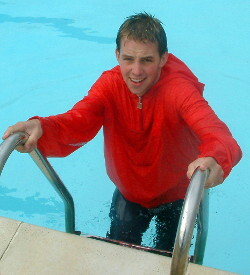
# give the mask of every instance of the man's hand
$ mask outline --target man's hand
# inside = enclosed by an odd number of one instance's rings
[[[223,180],[224,173],[221,167],[216,161],[214,158],[210,157],[202,157],[204,158],[199,158],[189,164],[187,174],[188,178],[190,179],[193,173],[197,167],[200,167],[201,170],[204,170],[209,169],[209,176],[205,185],[205,188],[208,188],[216,186],[222,183],[224,179]]]
[[[28,121],[23,122],[19,122],[7,128],[7,129],[2,138],[5,139],[9,137],[12,134],[16,132],[24,132],[26,133],[28,137],[26,143],[23,145],[18,145],[16,149],[20,152],[24,153],[28,153],[34,150],[37,146],[38,139],[42,136],[43,133],[40,121],[37,119],[33,119]]]

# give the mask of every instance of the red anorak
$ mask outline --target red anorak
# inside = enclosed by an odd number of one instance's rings
[[[202,95],[204,87],[184,63],[170,53],[167,64],[163,67],[159,81],[140,99],[129,91],[122,77],[119,66],[103,73],[90,90],[87,96],[80,101],[70,110],[63,114],[44,118],[36,117],[40,119],[44,133],[37,146],[45,156],[57,156],[62,157],[71,153],[92,139],[103,125],[105,143],[104,150],[107,172],[109,176],[126,199],[148,208],[155,207],[161,204],[184,198],[189,181],[186,175],[188,165],[199,157],[213,157],[222,167],[226,177],[241,157],[241,152],[239,147],[225,124],[219,120]],[[138,108],[138,101],[142,101],[141,108]]]

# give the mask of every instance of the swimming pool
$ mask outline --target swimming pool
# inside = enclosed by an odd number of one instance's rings
[[[248,201],[250,188],[247,182],[247,168],[250,164],[247,140],[249,131],[248,112],[247,108],[249,97],[247,93],[249,56],[247,31],[249,8],[248,1],[219,1],[215,5],[208,1],[170,1],[159,0],[156,7],[152,1],[139,1],[128,5],[127,1],[112,2],[92,1],[55,1],[51,3],[46,0],[42,2],[25,0],[20,3],[9,1],[0,1],[0,30],[1,36],[0,51],[1,55],[0,104],[1,133],[8,125],[20,120],[24,120],[36,114],[43,116],[64,112],[85,95],[92,84],[103,71],[116,65],[114,53],[115,46],[114,42],[117,30],[125,17],[135,12],[147,11],[155,15],[163,21],[168,37],[170,51],[186,62],[202,82],[206,83],[205,96],[221,119],[227,123],[243,150],[244,158],[223,185],[210,191],[210,219],[208,241],[203,265],[224,269],[243,274],[249,274],[248,254],[250,241],[248,230],[250,226],[249,215],[250,209]],[[76,228],[84,232],[104,236],[109,226],[109,206],[114,188],[106,175],[103,156],[102,132],[94,140],[67,158],[50,160],[56,170],[74,198],[76,207]],[[64,218],[63,205],[55,192],[28,156],[15,152],[9,160],[0,179],[0,215],[59,230],[64,230]],[[146,235],[145,240],[150,238],[150,230]]]

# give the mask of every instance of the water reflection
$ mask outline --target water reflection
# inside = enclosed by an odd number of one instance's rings
[[[44,198],[40,197],[40,193],[36,192],[33,196],[23,197],[25,198],[19,198],[12,195],[10,195],[18,190],[16,189],[9,189],[5,187],[0,187],[0,207],[1,211],[20,211],[24,213],[28,217],[37,214],[45,215],[49,213],[56,213],[64,211],[63,208],[63,203],[61,202],[56,201],[53,197],[48,198]]]
[[[115,39],[116,38],[111,38],[92,35],[88,34],[91,32],[95,32],[89,28],[81,28],[73,26],[72,25],[75,21],[71,19],[61,18],[36,17],[13,17],[9,15],[5,14],[0,14],[0,23],[4,23],[8,22],[17,23],[40,24],[41,24],[52,27],[63,34],[64,37],[68,37],[75,38],[80,40],[84,40],[104,44],[110,44],[114,43]]]

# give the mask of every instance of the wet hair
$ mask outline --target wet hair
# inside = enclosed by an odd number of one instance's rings
[[[168,52],[167,43],[167,39],[166,34],[162,26],[162,22],[158,19],[151,15],[144,12],[145,13],[139,13],[128,17],[120,27],[117,34],[116,43],[117,50],[120,51],[120,45],[122,38],[132,39],[132,40],[145,42],[149,41],[158,44],[158,49],[160,57],[166,52]]]

